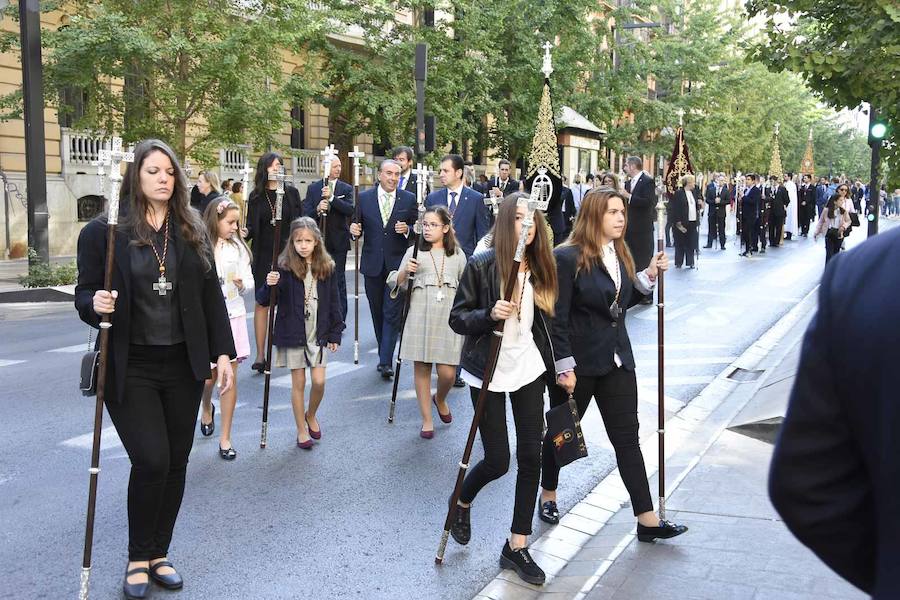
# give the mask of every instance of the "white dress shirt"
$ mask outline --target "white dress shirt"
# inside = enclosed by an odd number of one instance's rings
[[[688,221],[691,222],[697,221],[697,208],[696,201],[693,195],[692,191],[685,189],[686,194],[688,203]]]

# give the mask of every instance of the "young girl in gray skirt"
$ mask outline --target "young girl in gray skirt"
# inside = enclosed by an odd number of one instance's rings
[[[278,259],[278,270],[269,272],[266,278],[266,285],[258,289],[257,300],[260,305],[268,307],[270,300],[270,288],[278,286],[277,315],[274,326],[273,343],[276,347],[274,363],[276,367],[286,367],[291,370],[292,390],[291,394],[292,406],[297,427],[297,447],[308,450],[312,448],[314,440],[321,439],[322,433],[316,414],[324,394],[326,358],[325,349],[336,352],[340,344],[344,324],[339,296],[337,277],[343,277],[345,273],[336,273],[334,262],[324,248],[321,234],[314,220],[308,217],[301,217],[291,223],[289,239]],[[310,368],[312,383],[308,410],[304,410],[305,370]]]
[[[444,206],[434,206],[427,209],[423,217],[423,235],[417,259],[412,259],[413,247],[408,248],[398,270],[389,274],[388,285],[393,288],[392,294],[397,294],[400,287],[409,288],[410,275],[414,274],[410,302],[410,307],[404,328],[400,357],[405,361],[414,361],[414,378],[417,397],[422,417],[421,438],[433,439],[434,431],[432,404],[436,408],[443,423],[451,423],[452,415],[445,399],[455,379],[464,338],[449,328],[449,315],[459,279],[465,269],[466,259],[455,238],[449,213]],[[435,395],[431,391],[432,365],[437,365],[438,383]]]

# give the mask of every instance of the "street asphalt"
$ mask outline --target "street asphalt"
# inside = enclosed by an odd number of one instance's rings
[[[189,468],[186,494],[169,556],[187,580],[179,599],[286,598],[416,598],[469,599],[498,573],[497,559],[511,521],[515,470],[485,488],[472,508],[473,540],[464,548],[451,540],[443,566],[434,566],[434,556],[473,410],[466,390],[453,390],[449,401],[455,418],[450,426],[437,422],[433,441],[418,437],[420,422],[412,388],[411,364],[404,365],[395,424],[386,423],[391,386],[376,373],[375,341],[364,295],[360,302],[361,362],[352,364],[353,305],[340,351],[329,358],[325,400],[319,414],[324,437],[310,453],[296,449],[287,370],[274,373],[267,450],[259,449],[263,378],[241,364],[233,441],[239,457],[230,464],[217,455],[217,434],[206,439],[197,432]],[[94,398],[83,398],[77,389],[80,360],[89,332],[69,303],[0,305],[0,424],[0,560],[5,574],[0,599],[71,598],[77,593],[82,556]],[[726,250],[702,250],[698,270],[672,269],[666,277],[666,402],[670,411],[688,402],[727,365],[818,284],[824,262],[824,244],[801,238],[752,259],[740,258],[732,237]],[[126,489],[130,462],[105,415],[91,586],[93,598],[118,598],[127,555]],[[591,456],[562,471],[559,507],[564,513],[615,466],[597,410],[590,410],[583,423]],[[656,428],[656,307],[641,307],[628,312],[628,327],[638,363],[642,432]],[[150,597],[171,597],[157,587]],[[861,242],[865,232],[856,231],[851,243]],[[482,456],[479,440],[472,462]],[[535,517],[535,534],[545,526]],[[352,272],[346,273],[352,294]]]

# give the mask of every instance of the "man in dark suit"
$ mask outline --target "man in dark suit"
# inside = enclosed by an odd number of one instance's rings
[[[810,223],[815,215],[815,190],[812,184],[812,176],[806,173],[802,178],[802,182],[798,194],[798,199],[799,203],[798,210],[798,217],[801,230],[800,236],[804,237],[808,237]]]
[[[398,146],[392,150],[392,159],[400,166],[401,170],[400,179],[397,188],[411,193],[416,195],[417,177],[413,171],[414,163],[414,156],[412,148],[405,146]],[[426,182],[426,195],[429,191],[428,182]]]
[[[770,214],[768,227],[769,239],[769,245],[774,247],[783,245],[785,220],[786,216],[786,209],[790,202],[790,197],[787,188],[784,183],[784,179],[778,180],[773,178],[773,182],[777,184]]]
[[[877,235],[854,250],[836,255],[827,265],[821,282],[818,311],[807,330],[788,410],[773,455],[768,491],[775,507],[792,533],[838,574],[877,600],[900,598],[900,554],[895,547],[900,536],[900,440],[900,412],[896,379],[896,344],[900,336],[900,322],[896,318],[900,293],[900,271],[889,257],[900,255],[900,228]],[[880,299],[862,311],[856,309],[862,289],[867,297]]]
[[[323,178],[309,185],[303,205],[303,215],[310,217],[319,222],[319,215],[326,214],[326,230],[322,232],[325,239],[325,248],[334,260],[336,271],[339,275],[338,284],[342,314],[345,322],[348,310],[345,271],[347,254],[350,249],[350,238],[348,220],[354,209],[352,199],[353,188],[349,184],[339,180],[342,169],[341,160],[335,156],[332,160],[329,176],[329,185],[325,187]]]
[[[498,175],[491,178],[489,182],[489,189],[492,196],[504,197],[509,194],[519,191],[519,181],[510,177],[511,165],[509,161],[505,159],[501,159],[498,163]]]
[[[463,179],[464,171],[464,163],[461,156],[454,154],[448,154],[441,160],[439,176],[444,189],[435,191],[428,195],[425,202],[426,207],[442,205],[448,208],[456,237],[467,258],[471,256],[478,242],[490,229],[489,209],[484,205],[483,195],[464,185]]]
[[[745,178],[746,185],[743,196],[740,200],[741,204],[741,225],[742,243],[745,251],[740,256],[751,256],[756,250],[758,242],[758,229],[757,225],[759,218],[760,206],[762,202],[762,192],[758,185],[758,175],[749,173]]]
[[[642,269],[649,265],[654,252],[654,232],[653,225],[656,218],[656,205],[655,184],[653,178],[642,170],[642,158],[635,156],[629,156],[626,160],[625,169],[629,179],[625,185],[625,195],[628,200],[627,213],[627,225],[625,240],[631,250],[637,269]],[[652,296],[641,301],[642,304],[653,304]]]
[[[378,174],[379,185],[358,195],[358,210],[350,227],[350,234],[357,237],[365,233],[360,265],[379,350],[378,370],[384,379],[390,379],[393,375],[393,356],[398,334],[401,306],[401,299],[390,297],[390,290],[386,284],[388,273],[397,269],[411,241],[410,234],[417,217],[417,207],[415,195],[397,188],[401,172],[399,164],[395,160],[387,159],[381,163]]]
[[[820,177],[815,189],[816,199],[816,220],[820,217],[822,211],[831,195],[826,177]]]
[[[725,185],[725,179],[723,174],[717,174],[707,187],[705,193],[705,197],[708,214],[708,240],[705,248],[710,249],[713,245],[713,241],[718,238],[720,250],[725,250],[726,239],[725,226],[727,206],[730,200],[727,187]]]

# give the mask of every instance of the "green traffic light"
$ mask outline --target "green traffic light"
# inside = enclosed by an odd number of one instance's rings
[[[877,139],[881,139],[885,136],[887,129],[886,125],[883,123],[875,123],[871,128],[871,136]]]

